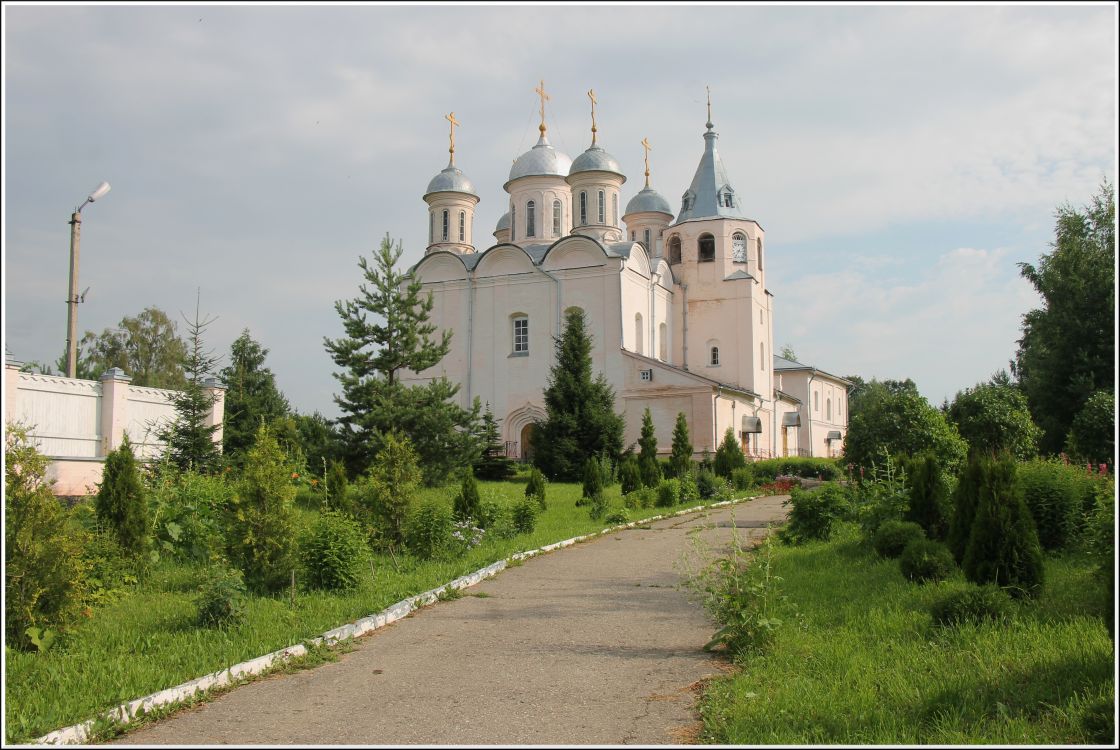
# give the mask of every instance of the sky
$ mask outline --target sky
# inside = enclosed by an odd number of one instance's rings
[[[230,345],[244,329],[269,352],[266,363],[294,408],[337,417],[335,368],[322,343],[343,333],[334,302],[358,295],[358,257],[370,254],[387,234],[404,245],[407,265],[421,258],[427,238],[425,187],[448,162],[448,112],[456,116],[456,163],[476,186],[475,245],[484,250],[509,199],[502,188],[513,160],[536,143],[541,79],[550,95],[546,112],[551,142],[573,158],[590,145],[589,88],[596,92],[599,143],[619,160],[627,176],[622,203],[643,187],[642,138],[650,141],[651,182],[677,210],[702,154],[707,85],[723,163],[747,213],[766,229],[768,287],[774,295],[774,345],[791,347],[801,361],[837,375],[912,379],[935,406],[1009,365],[1024,314],[1041,300],[1017,268],[1049,251],[1058,205],[1083,206],[1117,171],[1117,7],[1112,4],[1043,6],[871,5],[411,5],[407,6],[37,5],[3,5],[3,337],[9,359],[53,363],[65,348],[70,214],[102,179],[113,185],[109,195],[84,208],[78,289],[90,289],[78,312],[79,331],[101,331],[154,305],[176,319],[183,334],[199,300],[209,348],[228,359]]]

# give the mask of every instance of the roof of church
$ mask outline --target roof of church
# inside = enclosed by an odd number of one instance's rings
[[[510,229],[511,221],[511,216],[509,211],[506,211],[499,219],[495,228],[495,231],[500,231],[506,229]]]
[[[713,129],[713,124],[709,121],[704,135],[705,149],[689,189],[682,199],[682,209],[676,220],[676,223],[697,219],[712,218],[725,218],[748,219],[742,212],[741,199],[735,194],[716,148],[717,133]],[[721,194],[728,194],[732,195],[731,206],[722,205]]]
[[[646,186],[626,204],[625,215],[642,212],[659,212],[672,216],[673,212],[669,203],[662,195],[652,188]]]
[[[843,378],[819,369],[811,365],[804,364],[778,355],[773,355],[773,371],[812,371],[815,373],[827,376],[846,384],[851,384],[851,382]]]
[[[433,178],[430,182],[425,193],[425,198],[430,194],[438,192],[457,192],[469,194],[477,197],[474,187],[470,180],[465,176],[463,172],[452,164],[450,164]]]
[[[508,183],[522,177],[541,175],[566,177],[569,173],[572,163],[570,157],[554,148],[547,139],[546,135],[542,132],[537,144],[531,149],[517,158],[510,170]]]
[[[625,177],[618,162],[613,156],[597,145],[592,145],[572,162],[568,175],[580,172],[599,171],[613,173],[622,177],[625,182]]]

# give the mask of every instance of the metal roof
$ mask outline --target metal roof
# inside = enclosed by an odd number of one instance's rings
[[[735,192],[717,151],[716,142],[718,135],[709,121],[708,129],[703,136],[705,140],[705,149],[690,186],[682,198],[682,207],[675,223],[704,218],[729,218],[749,220],[743,212],[741,199]],[[731,206],[724,205],[730,199]]]

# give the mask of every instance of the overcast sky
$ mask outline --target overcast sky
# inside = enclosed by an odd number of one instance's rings
[[[574,158],[590,144],[588,88],[597,92],[599,143],[618,159],[627,175],[623,203],[642,187],[642,137],[651,141],[652,183],[677,210],[702,153],[707,84],[723,161],[746,210],[766,229],[768,286],[775,296],[774,345],[791,345],[800,360],[835,374],[914,379],[933,404],[987,378],[1014,356],[1022,314],[1040,302],[1015,265],[1046,253],[1058,204],[1082,206],[1117,169],[1117,12],[1114,4],[1082,6],[343,6],[29,6],[6,3],[4,11],[4,338],[12,359],[54,362],[65,346],[70,213],[102,179],[112,183],[111,194],[84,209],[79,289],[91,288],[79,311],[79,331],[99,331],[154,304],[178,319],[193,312],[198,287],[203,314],[218,317],[208,330],[208,343],[222,355],[245,327],[270,352],[267,362],[294,408],[336,416],[334,368],[322,340],[343,334],[333,301],[357,295],[359,255],[370,253],[386,233],[403,242],[408,265],[420,258],[427,238],[425,186],[447,163],[447,112],[457,117],[456,160],[480,193],[474,241],[483,250],[508,200],[502,188],[512,161],[536,142],[538,80],[545,80],[551,142]]]

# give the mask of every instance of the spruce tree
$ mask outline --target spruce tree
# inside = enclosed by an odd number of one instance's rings
[[[950,515],[946,486],[942,477],[940,465],[936,457],[930,453],[908,462],[909,507],[904,519],[921,525],[931,540],[945,540],[948,531]]]
[[[474,466],[474,475],[479,478],[490,480],[502,480],[510,478],[515,473],[512,460],[505,455],[505,446],[500,434],[497,422],[488,405],[483,413],[479,434],[479,439],[484,448],[481,456]]]
[[[473,463],[481,453],[476,426],[480,409],[477,399],[471,411],[464,409],[452,400],[460,388],[441,375],[423,385],[405,386],[401,375],[421,372],[437,365],[449,351],[451,334],[447,330],[436,336],[437,328],[429,319],[433,306],[431,295],[423,295],[422,283],[410,272],[396,268],[404,248],[385,237],[371,264],[364,256],[358,260],[364,279],[358,297],[334,304],[347,335],[338,339],[324,339],[324,343],[335,364],[344,370],[335,374],[343,393],[334,397],[343,414],[338,421],[348,467],[354,475],[366,472],[392,432],[408,438],[419,457],[424,477],[430,485],[441,482],[454,471]]]
[[[602,374],[593,380],[591,357],[592,339],[586,328],[585,315],[581,309],[575,307],[567,313],[563,334],[556,339],[556,363],[552,368],[544,395],[547,417],[534,434],[533,445],[534,463],[552,480],[575,481],[579,479],[588,460],[602,454],[615,458],[621,453],[624,422],[621,416],[614,412],[614,392]]]
[[[205,350],[202,335],[215,318],[201,319],[197,305],[194,321],[188,321],[190,347],[185,364],[187,383],[170,398],[176,415],[174,421],[158,432],[160,440],[165,443],[165,455],[180,471],[193,471],[204,474],[216,472],[221,462],[221,455],[213,436],[222,424],[206,424],[218,396],[209,390],[205,382],[212,374],[218,359],[211,351]]]
[[[1008,589],[1014,596],[1035,595],[1042,585],[1044,576],[1042,552],[1034,522],[1025,504],[1022,488],[1016,477],[1016,463],[1007,454],[996,460],[984,459],[981,475],[980,497],[962,567],[967,579],[980,585],[992,583]]]
[[[109,453],[105,461],[102,480],[96,497],[95,508],[98,520],[112,531],[123,550],[134,556],[142,555],[148,547],[150,528],[147,500],[138,466],[127,433],[120,447]]]
[[[673,434],[671,453],[669,462],[670,473],[677,478],[684,478],[690,473],[692,465],[693,446],[690,441],[688,426],[685,414],[681,411],[677,416]]]
[[[245,328],[242,333],[232,344],[229,365],[220,371],[219,376],[227,388],[224,407],[223,452],[227,460],[235,466],[241,466],[262,422],[270,425],[290,414],[290,405],[277,386],[273,372],[263,365],[269,351],[251,338],[249,330]]]
[[[952,496],[953,511],[946,543],[959,565],[963,563],[979,501],[980,488],[983,478],[981,459],[979,453],[973,453],[962,472]]]
[[[661,481],[661,469],[657,459],[657,440],[651,413],[648,407],[644,410],[639,442],[640,448],[638,463],[642,485],[646,487],[656,487]]]
[[[743,453],[739,442],[736,438],[733,428],[729,427],[726,432],[723,440],[717,450],[713,464],[714,473],[730,480],[733,470],[746,467],[746,459]]]

